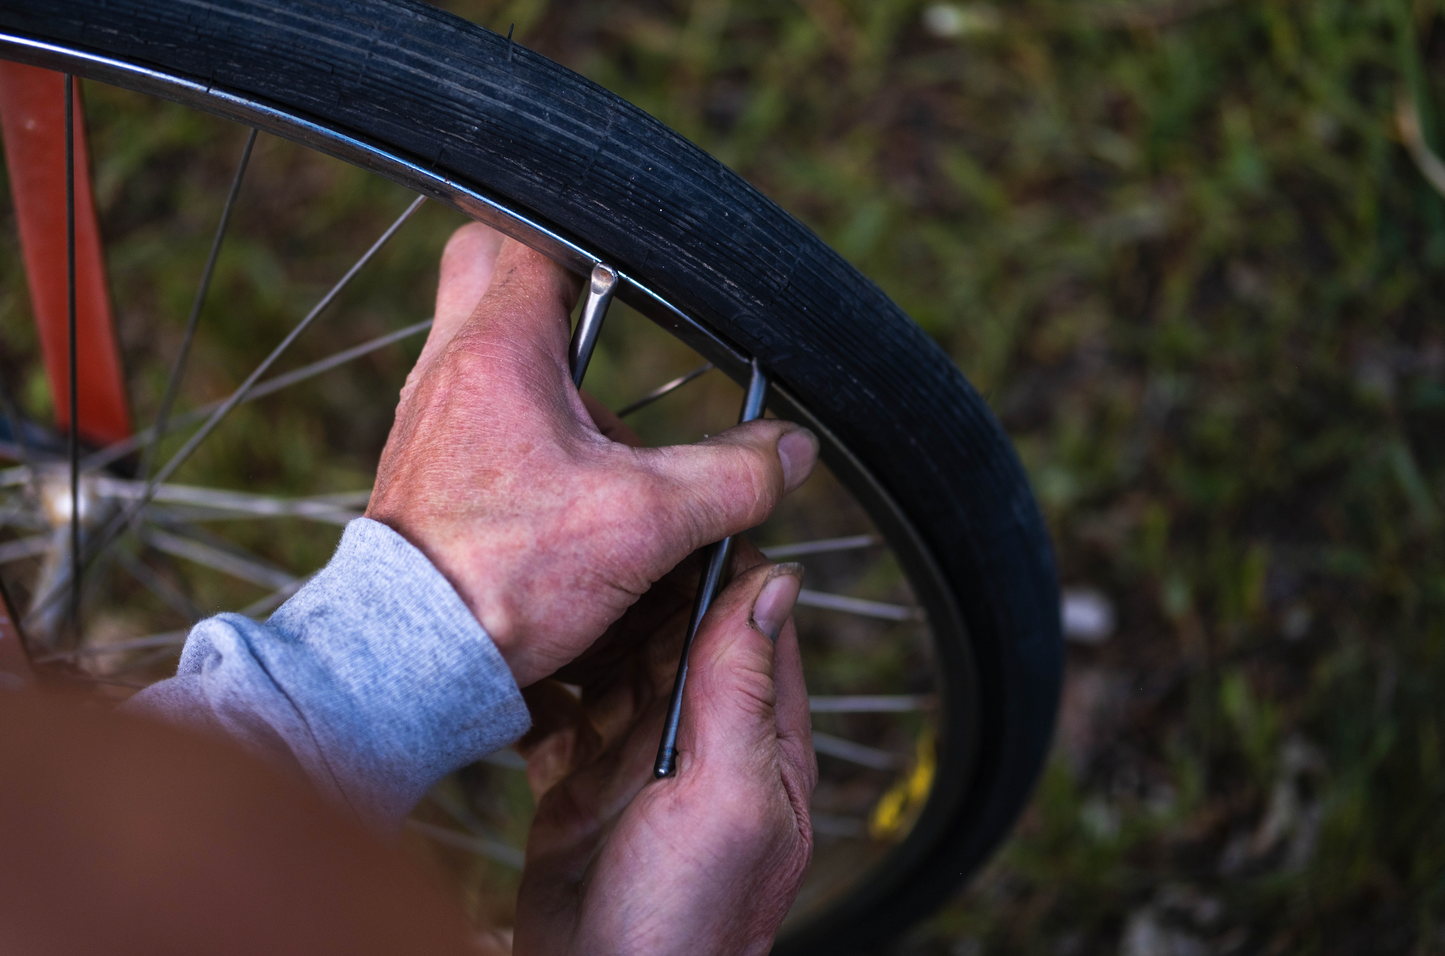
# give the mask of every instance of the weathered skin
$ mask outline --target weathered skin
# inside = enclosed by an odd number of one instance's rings
[[[790,612],[801,582],[798,566],[771,566],[746,545],[739,548],[733,582],[718,596],[694,643],[675,777],[653,782],[651,770],[697,568],[682,560],[701,546],[760,523],[815,465],[818,442],[805,428],[774,420],[755,420],[691,446],[643,449],[631,429],[572,387],[567,368],[568,317],[577,284],[550,261],[478,224],[455,233],[443,258],[434,330],[402,394],[368,514],[390,525],[420,548],[450,581],[494,640],[526,695],[536,724],[522,745],[539,808],[529,840],[515,939],[516,953],[741,954],[766,952],[799,888],[811,854],[808,807],[816,777],[802,667]],[[580,699],[548,677],[565,667],[562,677],[584,689]]]
[[[454,586],[496,643],[523,688],[575,658],[653,584],[695,549],[763,522],[783,495],[806,480],[816,458],[817,440],[800,425],[766,419],[741,425],[694,445],[645,449],[611,439],[595,423],[569,378],[566,360],[569,311],[577,295],[576,281],[548,259],[477,224],[456,233],[443,256],[435,327],[402,392],[394,428],[383,453],[368,516],[388,524],[421,549]],[[615,435],[622,424],[604,413],[598,416]]]

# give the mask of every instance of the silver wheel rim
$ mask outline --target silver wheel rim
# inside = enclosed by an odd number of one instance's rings
[[[809,426],[822,440],[824,461],[865,512],[898,559],[933,633],[934,646],[949,644],[956,654],[941,676],[938,710],[961,713],[965,739],[937,740],[939,752],[950,756],[935,772],[925,805],[916,809],[914,825],[869,868],[869,877],[833,901],[848,906],[862,905],[918,862],[947,825],[949,809],[960,805],[972,779],[978,722],[975,670],[961,617],[945,579],[906,514],[866,467],[841,444],[832,431],[782,385],[774,383],[768,408],[780,416]],[[606,258],[556,230],[470,186],[435,173],[374,143],[336,132],[263,103],[156,70],[33,39],[0,33],[0,56],[104,82],[186,105],[275,135],[368,170],[485,223],[539,251],[578,275],[586,276]],[[747,381],[751,358],[723,336],[685,313],[626,271],[618,270],[617,298],[668,331],[739,384]],[[800,605],[898,620],[917,613],[911,608],[811,592],[799,600]],[[444,837],[432,825],[413,823],[413,828],[434,839],[510,866],[516,859],[486,837],[454,832]],[[272,593],[242,612],[264,614],[306,583],[304,578],[276,575],[275,569],[252,567],[244,571],[275,586]],[[887,756],[820,733],[818,753],[883,770]],[[289,505],[305,516],[333,522],[355,515],[355,502],[293,500]],[[222,502],[183,501],[186,491],[163,485],[157,502],[236,510],[275,505],[234,497]],[[155,648],[166,654],[184,640],[184,631],[140,637],[132,647],[110,646],[94,654]],[[16,559],[41,547],[34,537],[0,544],[0,562]],[[164,537],[160,545],[215,561],[224,560],[203,545]],[[255,398],[289,384],[307,367],[260,382]],[[379,348],[430,323],[420,323],[353,350]],[[675,379],[642,398],[651,401],[687,383]],[[838,700],[815,700],[814,713],[841,712]],[[22,479],[17,468],[0,471],[0,488]],[[823,837],[834,822],[815,817],[815,827]],[[107,491],[116,498],[135,491],[112,486]],[[507,767],[508,758],[495,755],[486,762]],[[899,710],[920,704],[917,700],[895,702]],[[67,653],[56,651],[49,660],[67,659]]]

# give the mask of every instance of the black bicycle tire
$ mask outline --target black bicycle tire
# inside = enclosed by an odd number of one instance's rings
[[[2,1],[0,27],[9,33],[157,68],[339,128],[500,198],[600,254],[763,362],[866,466],[907,516],[949,584],[976,672],[978,731],[972,774],[944,829],[907,878],[879,891],[849,917],[790,940],[788,951],[844,952],[859,949],[932,909],[998,845],[1026,801],[1050,744],[1061,679],[1062,658],[1056,578],[1049,538],[1021,465],[994,415],[945,354],[885,295],[797,221],[697,147],[621,98],[501,36],[413,0],[236,0],[223,6],[196,0],[70,0],[64,3]]]

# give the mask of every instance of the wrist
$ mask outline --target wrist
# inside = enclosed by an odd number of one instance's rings
[[[373,501],[364,515],[389,527],[415,547],[447,581],[495,648],[520,688],[533,683],[543,675],[535,673],[536,668],[514,622],[514,616],[506,612],[492,591],[476,586],[474,582],[491,580],[492,576],[477,575],[470,565],[487,563],[477,554],[478,548],[463,549],[458,542],[447,541],[448,535],[431,532],[424,524],[410,517],[403,511],[388,509],[383,501]]]

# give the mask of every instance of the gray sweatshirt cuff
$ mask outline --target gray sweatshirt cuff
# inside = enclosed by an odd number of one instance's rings
[[[349,523],[332,561],[263,625],[237,614],[223,614],[196,625],[187,640],[176,677],[140,693],[127,707],[178,723],[210,727],[273,759],[293,760],[323,793],[348,806],[366,821],[394,830],[430,787],[444,775],[518,739],[531,723],[520,693],[501,655],[452,587],[417,549],[387,526],[363,517]]]

